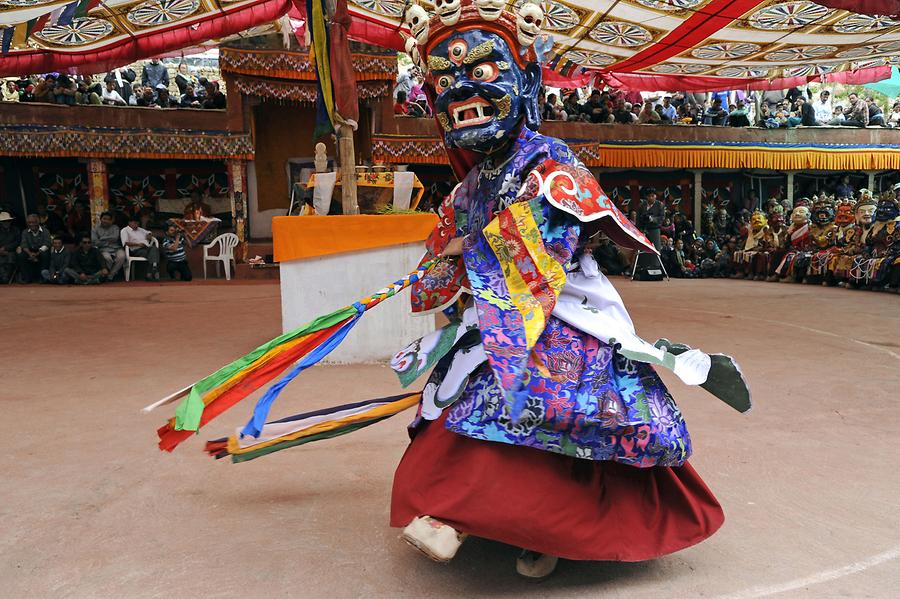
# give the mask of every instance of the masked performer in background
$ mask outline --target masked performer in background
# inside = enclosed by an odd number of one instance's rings
[[[612,203],[586,168],[562,141],[538,134],[541,72],[533,47],[544,15],[538,4],[525,2],[515,15],[502,9],[507,3],[491,0],[441,2],[432,18],[415,5],[405,15],[412,34],[406,50],[425,67],[433,90],[433,107],[453,163],[465,176],[440,208],[440,224],[427,242],[427,261],[439,255],[451,258],[413,287],[413,310],[422,313],[443,309],[453,320],[450,327],[415,342],[395,357],[392,366],[407,384],[433,365],[411,433],[414,437],[395,474],[390,524],[404,528],[403,538],[437,561],[449,561],[469,533],[524,548],[516,567],[524,576],[543,577],[552,571],[558,559],[644,561],[694,545],[713,534],[724,521],[719,503],[687,461],[692,447],[682,414],[651,365],[670,367],[685,383],[703,386],[742,412],[749,408],[749,391],[735,363],[728,356],[706,354],[662,339],[653,345],[638,338],[621,298],[582,245],[598,229],[619,245],[654,254],[656,249]]]

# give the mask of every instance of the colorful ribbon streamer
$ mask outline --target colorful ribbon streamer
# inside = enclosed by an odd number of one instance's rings
[[[434,267],[438,259],[424,262],[419,268],[374,294],[344,308],[317,318],[305,325],[278,337],[195,383],[170,420],[157,431],[160,450],[171,451],[196,431],[295,364],[294,368],[280,381],[271,387],[259,401],[250,420],[244,430],[245,434],[256,436],[260,433],[271,406],[283,388],[305,369],[320,361],[338,346],[365,312],[419,280]],[[175,394],[172,399],[177,399],[181,394]]]

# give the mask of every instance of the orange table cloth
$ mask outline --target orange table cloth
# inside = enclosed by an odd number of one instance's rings
[[[272,221],[274,261],[281,262],[377,248],[424,241],[438,223],[437,215],[429,213],[416,214],[374,215],[296,216],[273,217]]]

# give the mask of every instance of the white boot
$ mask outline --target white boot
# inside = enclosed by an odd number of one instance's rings
[[[543,554],[528,550],[523,550],[517,559],[516,566],[517,573],[524,577],[534,579],[544,579],[552,574],[558,562],[558,557],[546,554]]]
[[[443,563],[449,562],[455,555],[467,535],[458,531],[450,526],[428,516],[421,516],[416,518],[405,527],[402,533],[401,538],[424,553],[432,560]]]

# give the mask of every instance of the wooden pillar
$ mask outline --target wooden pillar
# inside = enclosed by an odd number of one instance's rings
[[[693,216],[695,232],[696,235],[701,235],[702,225],[702,170],[696,170],[692,172],[694,176],[693,185]]]
[[[876,171],[867,171],[868,179],[867,188],[873,195],[881,191],[875,188],[875,179]]]
[[[354,143],[352,127],[346,125],[338,125],[337,132],[338,151],[340,159],[340,173],[342,197],[342,210],[344,215],[354,215],[359,213],[357,198],[357,192]]]
[[[90,158],[87,163],[88,177],[88,186],[90,217],[92,226],[99,222],[100,216],[103,212],[109,209],[109,197],[108,174],[106,162],[100,159]]]
[[[235,255],[239,262],[246,263],[248,256],[248,244],[249,240],[247,216],[248,212],[248,206],[246,182],[246,160],[227,160],[226,165],[230,194],[232,220],[239,242],[239,246]]]
[[[785,174],[787,175],[786,191],[786,198],[789,202],[792,207],[794,203],[794,181],[795,171],[789,171]]]

